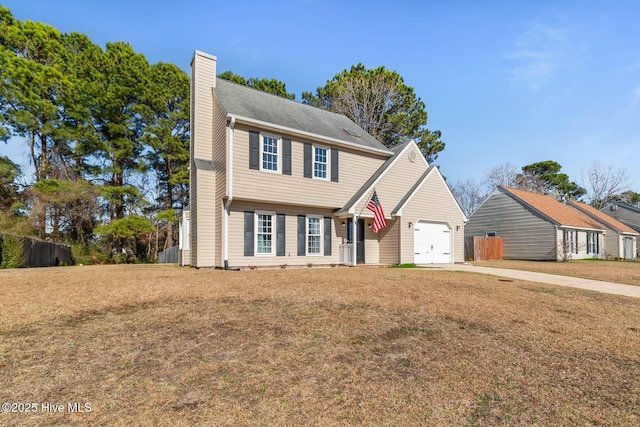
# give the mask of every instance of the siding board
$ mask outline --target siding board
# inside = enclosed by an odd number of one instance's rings
[[[503,259],[540,260],[556,260],[556,231],[553,224],[535,214],[507,195],[500,193],[494,193],[473,213],[465,227],[465,236],[484,236],[488,233],[495,232],[497,236],[503,237]]]
[[[420,220],[443,223],[447,224],[451,232],[451,247],[453,251],[451,262],[459,263],[464,262],[464,217],[441,177],[438,174],[436,170],[429,174],[424,184],[417,191],[413,198],[408,201],[402,212],[400,227],[401,253],[399,263],[414,263],[414,232],[413,227],[409,227],[409,222],[415,224]]]
[[[249,162],[249,138],[248,129],[236,125],[234,137],[233,181],[234,191],[234,199],[240,199],[273,202],[279,204],[292,204],[308,206],[319,206],[334,209],[342,208],[347,201],[354,195],[376,169],[387,159],[376,154],[367,154],[340,148],[340,182],[308,178],[304,178],[303,142],[291,137],[291,175],[287,175],[257,170],[250,170],[247,166]],[[286,135],[279,135],[284,138],[290,138]]]
[[[275,266],[279,265],[304,266],[309,264],[324,265],[339,264],[339,246],[346,237],[346,227],[342,227],[340,219],[330,218],[331,224],[331,255],[310,256],[298,255],[298,215],[301,215],[303,230],[305,230],[305,215],[317,215],[327,217],[331,215],[332,211],[326,209],[296,206],[290,206],[234,201],[230,206],[229,229],[230,236],[229,261],[231,266],[245,267],[254,266]],[[277,212],[285,215],[285,252],[283,256],[271,255],[263,255],[245,256],[242,245],[244,230],[244,211],[260,210]],[[302,248],[304,252],[305,247],[303,242]],[[303,241],[306,231],[303,231]]]

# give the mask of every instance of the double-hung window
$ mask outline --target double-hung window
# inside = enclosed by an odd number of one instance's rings
[[[313,171],[313,177],[320,179],[328,179],[328,150],[323,147],[314,146]]]
[[[280,170],[281,159],[280,152],[280,139],[275,137],[261,135],[261,144],[260,148],[261,156],[261,169],[268,171],[279,172]]]
[[[587,235],[587,253],[590,254],[598,254],[599,252],[599,238],[598,233],[592,232],[588,232]]]
[[[578,240],[577,231],[573,230],[564,230],[563,235],[564,252],[567,254],[571,254],[573,253],[578,254]]]
[[[261,254],[274,255],[274,249],[275,221],[274,223],[275,214],[270,212],[256,212],[256,253]]]
[[[322,255],[322,222],[323,218],[320,216],[307,216],[307,240],[306,245],[307,251],[307,255]]]

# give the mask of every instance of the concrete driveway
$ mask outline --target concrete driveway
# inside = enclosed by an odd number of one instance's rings
[[[640,298],[640,286],[635,286],[602,281],[543,273],[518,270],[476,266],[468,264],[437,264],[430,267],[434,268],[452,271],[463,271],[529,281],[557,285],[584,289],[606,293]]]

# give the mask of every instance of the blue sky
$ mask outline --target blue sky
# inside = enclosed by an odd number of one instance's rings
[[[302,91],[314,91],[337,73],[360,62],[369,68],[381,66],[397,71],[426,104],[429,115],[428,128],[441,130],[446,147],[436,162],[451,183],[469,178],[480,179],[488,168],[510,162],[518,167],[538,161],[556,160],[575,181],[595,162],[624,167],[632,179],[632,188],[640,193],[640,23],[640,2],[634,1],[416,1],[355,1],[333,0],[211,1],[197,0],[169,1],[6,0],[1,3],[10,9],[17,19],[47,22],[63,32],[83,32],[102,47],[107,41],[127,41],[151,62],[172,62],[187,71],[194,49],[210,53],[218,57],[218,72],[229,70],[246,77],[273,78],[283,81],[299,100]],[[16,141],[0,145],[0,153],[7,153],[25,165],[26,149]]]

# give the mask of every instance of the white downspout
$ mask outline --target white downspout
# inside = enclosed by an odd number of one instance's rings
[[[224,206],[224,237],[223,246],[224,266],[225,270],[229,270],[229,261],[228,263],[229,255],[229,229],[228,231],[229,223],[229,214],[230,216],[229,208],[233,198],[233,184],[232,180],[233,174],[233,145],[234,129],[236,118],[232,115],[229,125],[229,134],[226,160],[227,192],[228,196]]]

